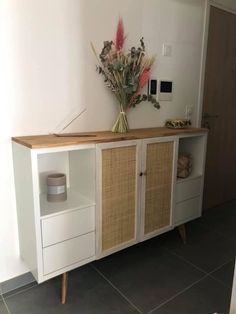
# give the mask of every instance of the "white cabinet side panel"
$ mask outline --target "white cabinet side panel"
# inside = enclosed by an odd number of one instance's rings
[[[38,267],[37,262],[37,254],[35,222],[34,208],[33,189],[31,161],[31,153],[30,149],[15,143],[13,143],[14,178],[15,180],[16,202],[17,204],[18,228],[19,232],[20,252],[22,258],[26,263],[30,270],[33,274],[38,281],[37,270]]]
[[[71,188],[89,199],[94,203],[95,197],[95,149],[86,149],[82,150],[72,151],[69,154],[70,179],[71,184]]]

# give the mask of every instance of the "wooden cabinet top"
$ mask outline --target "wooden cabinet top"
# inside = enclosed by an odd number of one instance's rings
[[[109,142],[128,140],[132,140],[150,138],[157,137],[183,135],[191,133],[196,133],[207,132],[207,129],[199,128],[173,129],[162,127],[154,128],[133,129],[126,133],[113,133],[109,131],[89,132],[83,133],[55,134],[49,135],[24,136],[20,137],[13,137],[12,139],[13,141],[32,149],[56,147],[73,145],[86,144],[93,144]]]

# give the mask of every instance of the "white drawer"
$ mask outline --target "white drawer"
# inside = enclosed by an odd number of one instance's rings
[[[174,216],[174,222],[175,224],[187,222],[188,221],[198,217],[201,215],[201,211],[200,207],[201,205],[201,201],[200,197],[198,197],[176,204]]]
[[[201,191],[202,177],[197,177],[199,178],[184,181],[182,182],[177,182],[176,193],[176,201],[177,203],[200,195]]]
[[[95,234],[96,233],[92,232],[85,235],[53,245],[49,247],[43,249],[43,255],[44,275],[45,275],[75,263],[93,256],[95,255]]]
[[[44,247],[63,241],[76,237],[81,235],[95,230],[95,210],[93,206],[86,208],[77,210],[62,214],[48,218],[42,220],[42,229],[43,247]]]

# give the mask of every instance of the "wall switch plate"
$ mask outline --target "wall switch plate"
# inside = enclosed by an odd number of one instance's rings
[[[191,119],[191,118],[193,111],[193,106],[189,105],[188,104],[185,108],[185,118],[187,119]]]
[[[161,101],[171,101],[173,97],[173,82],[168,80],[160,80],[159,84],[158,93],[158,100]]]
[[[171,57],[172,55],[172,46],[169,44],[163,44],[162,51],[162,55],[165,56]]]
[[[157,79],[153,78],[151,78],[148,83],[148,94],[154,96],[154,97],[157,96]]]

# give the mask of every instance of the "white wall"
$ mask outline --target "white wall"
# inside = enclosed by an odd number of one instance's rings
[[[0,69],[5,68],[5,73],[1,72],[1,87],[0,100],[2,111],[0,117],[0,174],[0,282],[4,281],[28,271],[19,258],[17,228],[10,137],[14,135],[44,134],[55,130],[59,123],[73,111],[88,110],[71,127],[68,131],[110,130],[117,113],[114,96],[105,87],[101,78],[95,71],[96,61],[90,49],[90,40],[100,52],[104,40],[113,39],[119,15],[123,17],[127,37],[126,48],[138,45],[140,37],[144,36],[148,53],[157,53],[157,61],[153,74],[159,78],[174,79],[174,97],[172,102],[161,103],[161,110],[155,110],[150,103],[143,103],[128,113],[130,128],[162,126],[166,118],[184,116],[185,106],[190,105],[194,107],[193,121],[195,125],[197,111],[202,39],[205,0],[68,0],[2,0],[0,38],[1,44]],[[171,44],[173,53],[171,57],[161,57],[162,43]]]
[[[146,47],[149,54],[157,54],[157,62],[153,72],[154,76],[165,79],[173,79],[174,83],[174,98],[172,102],[162,102],[160,111],[154,109],[150,103],[143,103],[128,113],[128,119],[131,128],[154,126],[162,126],[167,118],[184,116],[185,106],[191,104],[196,110],[198,96],[198,91],[200,64],[201,45],[203,26],[203,13],[204,1],[200,0],[151,0],[147,1],[139,0],[127,1],[123,0],[119,1],[103,1],[104,5],[100,5],[101,1],[88,1],[85,6],[83,18],[87,36],[84,46],[84,52],[87,62],[87,68],[85,72],[85,82],[90,82],[92,92],[85,93],[89,90],[88,86],[84,89],[84,93],[83,103],[87,105],[88,110],[80,122],[81,126],[85,123],[86,127],[94,128],[94,117],[101,116],[100,121],[96,121],[97,128],[104,129],[104,125],[108,130],[112,126],[116,114],[115,99],[105,87],[102,80],[94,71],[94,64],[96,61],[91,52],[89,44],[90,39],[100,53],[103,41],[107,39],[113,39],[117,21],[117,17],[119,13],[123,18],[127,35],[126,48],[129,49],[133,45],[137,46],[142,35],[144,36]],[[172,45],[173,57],[162,57],[162,43],[167,43]],[[196,111],[195,109],[193,116],[193,121],[195,124],[196,116]],[[99,100],[98,105],[94,105],[95,100]],[[103,19],[107,23],[100,23]],[[115,16],[110,12],[116,12]],[[97,12],[95,15],[90,12]]]
[[[13,72],[15,58],[14,55],[14,40],[12,32],[12,22],[13,17],[9,6],[10,2],[4,0],[0,2],[0,70],[0,106],[1,110],[0,119],[0,200],[0,282],[17,275],[26,271],[27,269],[20,261],[18,255],[18,247],[17,224],[15,205],[15,200],[13,180],[12,162],[10,137],[14,129],[14,106],[16,95],[13,84],[15,80]],[[20,112],[20,108],[18,108],[18,112]]]

